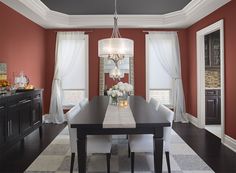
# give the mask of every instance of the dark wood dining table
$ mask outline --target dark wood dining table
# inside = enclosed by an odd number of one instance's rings
[[[153,138],[154,146],[153,144],[154,162],[154,169],[155,173],[162,173],[163,148],[163,128],[171,125],[164,115],[157,115],[157,111],[145,101],[143,97],[139,96],[129,96],[129,105],[132,111],[136,124],[136,128],[103,128],[103,122],[109,102],[109,97],[105,96],[96,96],[72,119],[71,123],[71,127],[77,129],[77,136],[78,158],[78,163],[79,167],[78,172],[81,173],[86,173],[86,162],[87,158],[86,147],[86,135],[102,135],[125,134],[153,134]]]

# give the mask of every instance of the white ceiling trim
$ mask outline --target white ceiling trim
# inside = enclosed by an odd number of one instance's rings
[[[113,27],[113,15],[69,15],[57,12],[51,10],[39,0],[0,0],[2,2],[39,25],[45,28],[105,28],[109,28]],[[118,24],[120,28],[185,28],[190,26],[211,13],[222,6],[231,1],[232,0],[193,0],[185,7],[179,11],[161,15],[118,15],[119,19]]]

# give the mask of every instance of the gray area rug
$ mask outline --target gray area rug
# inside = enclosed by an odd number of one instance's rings
[[[66,127],[52,142],[37,158],[27,169],[24,173],[69,173],[70,167],[70,148],[69,141],[68,128]],[[172,139],[170,153],[170,157],[171,167],[172,173],[213,173],[214,171],[192,150],[172,129]],[[129,173],[131,165],[128,156],[127,140],[124,135],[122,136],[113,136],[113,140],[111,162],[111,173]],[[153,160],[153,153],[148,153],[138,154],[138,152],[135,156],[135,173],[154,173]],[[106,155],[89,155],[87,162],[87,173],[106,173]],[[163,172],[167,172],[167,169],[165,155],[163,155]],[[78,172],[77,158],[74,166],[74,172]]]

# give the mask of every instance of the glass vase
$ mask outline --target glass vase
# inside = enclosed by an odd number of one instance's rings
[[[118,97],[111,97],[111,104],[113,105],[117,105],[118,103]]]

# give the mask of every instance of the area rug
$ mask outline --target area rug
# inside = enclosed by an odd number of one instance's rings
[[[69,173],[70,167],[70,148],[69,141],[68,128],[66,127],[51,143],[37,158],[27,169],[24,173]],[[172,173],[213,173],[214,171],[192,150],[172,129],[172,138],[170,150],[170,157],[171,167]],[[113,140],[111,162],[111,173],[129,173],[131,165],[130,162],[130,158],[128,158],[127,143],[127,139],[123,136],[119,136],[115,135],[117,136],[113,136]],[[150,153],[137,154],[135,156],[135,173],[154,173],[153,159],[153,155]],[[87,173],[106,173],[106,159],[105,155],[89,155],[87,161]],[[163,172],[167,173],[167,169],[165,155],[163,155]],[[74,172],[78,172],[77,160],[75,159]]]

